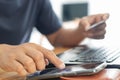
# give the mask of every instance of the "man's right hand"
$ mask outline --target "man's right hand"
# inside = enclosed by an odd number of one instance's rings
[[[55,53],[42,47],[36,44],[30,43],[25,43],[20,45],[16,45],[12,46],[14,45],[1,44],[0,47],[0,68],[1,68],[6,71],[14,71],[18,73],[19,75],[24,76],[30,73],[33,73],[38,70],[42,70],[46,68],[44,67],[48,64],[48,60],[52,63],[58,68],[63,69],[65,66],[63,62],[57,57],[55,56],[57,55],[53,54]]]

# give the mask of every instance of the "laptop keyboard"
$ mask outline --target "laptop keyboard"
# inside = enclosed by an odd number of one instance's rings
[[[76,47],[71,49],[64,52],[64,54],[60,55],[59,56],[60,59],[64,61],[64,62],[70,64],[68,63],[72,64],[71,63],[75,64],[79,63],[77,64],[81,63],[85,62],[83,63],[94,62],[105,62],[110,63],[117,59],[119,56],[120,58],[120,49],[107,47],[100,46],[102,47],[96,47],[98,48],[92,47],[94,48],[82,47]]]

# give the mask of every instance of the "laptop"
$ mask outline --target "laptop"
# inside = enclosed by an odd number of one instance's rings
[[[93,62],[91,63],[102,62],[112,63],[119,58],[120,58],[120,48],[107,46],[90,47],[86,45],[80,45],[65,51],[58,55],[57,55],[66,65],[69,64],[67,65],[72,64],[78,64],[89,63]]]

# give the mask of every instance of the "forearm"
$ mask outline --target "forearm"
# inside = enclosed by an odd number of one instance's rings
[[[64,28],[61,28],[60,30],[56,32],[57,35],[52,35],[50,37],[52,37],[51,39],[49,38],[50,42],[52,42],[53,45],[55,46],[75,46],[78,45],[81,41],[83,41],[83,39],[85,38],[84,35],[81,32],[80,30],[77,29],[64,29]],[[53,41],[52,39],[54,39]],[[53,37],[55,37],[53,38]]]

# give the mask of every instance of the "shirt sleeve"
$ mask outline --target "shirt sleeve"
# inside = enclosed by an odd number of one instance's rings
[[[51,34],[55,32],[59,29],[60,29],[61,25],[62,27],[61,23],[56,15],[53,10],[51,4],[49,0],[41,0],[44,2],[40,5],[42,5],[40,9],[39,16],[38,15],[36,26],[37,28],[41,33],[46,35]]]

